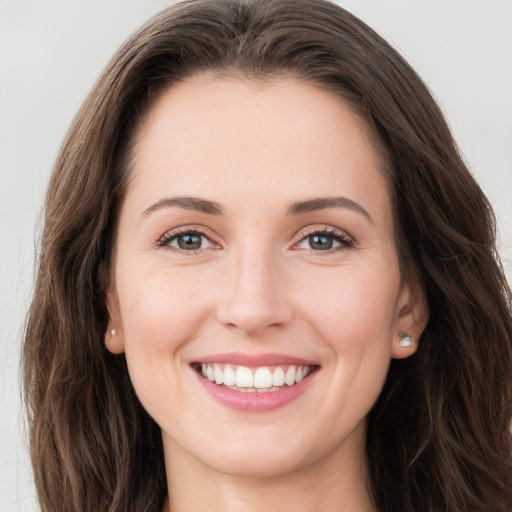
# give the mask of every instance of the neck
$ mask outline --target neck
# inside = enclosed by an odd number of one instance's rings
[[[363,450],[345,450],[341,446],[314,464],[284,474],[258,477],[228,474],[220,472],[181,452],[180,448],[168,438],[164,441],[169,494],[163,512],[187,512],[205,509],[206,504],[210,512],[233,512],[241,510],[245,512],[258,512],[277,509],[281,512],[308,512],[312,510],[316,512],[376,512],[368,493],[366,464]]]

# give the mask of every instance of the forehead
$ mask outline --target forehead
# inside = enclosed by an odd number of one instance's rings
[[[384,200],[389,200],[388,185],[380,169],[380,158],[364,123],[337,97],[310,84],[292,78],[257,81],[230,77],[225,79],[205,73],[175,84],[161,94],[146,116],[138,131],[134,148],[134,173],[130,188],[142,195],[155,197],[167,193],[179,193],[209,197],[219,202],[239,194],[259,200],[269,197],[278,188],[282,202],[295,200],[297,196],[325,196],[336,192],[352,194],[355,201],[380,190]],[[338,183],[340,191],[333,191],[333,186]]]
[[[291,77],[280,77],[260,79],[252,79],[239,76],[216,75],[212,72],[204,72],[174,84],[158,96],[155,102],[144,117],[137,131],[136,141],[156,137],[166,129],[179,127],[186,137],[184,130],[192,128],[199,134],[201,130],[201,123],[215,123],[218,129],[201,142],[219,142],[217,135],[229,135],[228,129],[235,124],[245,130],[239,134],[257,135],[281,128],[291,136],[298,135],[300,130],[307,126],[310,138],[313,131],[317,132],[316,140],[326,136],[325,123],[336,124],[345,123],[350,125],[352,135],[363,138],[376,161],[380,158],[381,148],[374,147],[375,138],[366,124],[341,97],[314,84]]]

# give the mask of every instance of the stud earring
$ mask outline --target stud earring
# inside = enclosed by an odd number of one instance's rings
[[[413,341],[411,337],[408,333],[400,333],[401,339],[399,342],[399,345],[405,348],[411,347],[413,345]]]
[[[114,323],[114,320],[110,310],[108,306],[108,304],[106,304],[107,309],[110,317],[113,323]],[[110,331],[110,334],[112,337],[116,335],[116,330],[115,328]]]

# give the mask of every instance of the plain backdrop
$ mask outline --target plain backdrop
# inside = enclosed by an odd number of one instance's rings
[[[124,0],[120,1],[78,0],[0,0],[0,400],[0,512],[31,512],[37,510],[27,456],[25,427],[21,407],[19,379],[19,357],[21,333],[32,290],[35,246],[41,226],[40,216],[45,187],[60,144],[74,114],[101,70],[118,46],[147,19],[168,5],[168,0]],[[358,15],[390,41],[409,61],[425,80],[440,103],[471,169],[494,204],[499,222],[502,257],[510,280],[512,272],[512,0],[353,0],[339,3]]]

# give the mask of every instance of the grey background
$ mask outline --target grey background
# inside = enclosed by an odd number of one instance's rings
[[[141,23],[170,3],[166,0],[139,0],[107,1],[89,0],[59,1],[0,0],[0,400],[0,512],[36,511],[25,441],[25,427],[21,411],[19,372],[20,335],[32,289],[35,245],[41,228],[40,214],[46,183],[60,144],[73,115],[101,70],[115,50]],[[470,167],[493,202],[499,221],[501,252],[509,279],[512,273],[512,2],[507,0],[355,0],[340,3],[365,20],[398,48],[424,78],[440,102]]]

